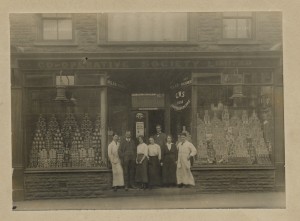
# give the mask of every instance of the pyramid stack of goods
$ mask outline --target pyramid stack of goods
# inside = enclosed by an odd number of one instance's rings
[[[70,151],[71,155],[71,159],[72,167],[78,167],[80,166],[79,151],[82,147],[83,149],[83,143],[81,135],[78,128],[75,132],[74,134],[72,143]]]
[[[64,140],[66,147],[70,148],[70,147],[72,143],[74,134],[77,128],[78,128],[76,120],[73,114],[72,113],[68,113],[67,112],[66,117],[63,123],[62,130],[62,134],[64,138]]]
[[[44,139],[40,130],[38,129],[37,129],[33,139],[31,150],[30,159],[30,165],[28,165],[32,168],[34,168],[38,167],[39,155],[40,150],[44,149],[45,145]]]
[[[197,162],[196,160],[195,165],[197,164],[201,164],[206,163],[208,158],[207,151],[207,147],[205,137],[205,125],[204,123],[198,115],[197,122]]]

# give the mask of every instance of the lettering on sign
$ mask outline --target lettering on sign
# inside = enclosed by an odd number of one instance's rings
[[[142,59],[112,60],[94,60],[90,58],[87,62],[84,63],[80,61],[74,60],[31,60],[24,60],[20,59],[18,62],[20,68],[35,69],[186,69],[197,68],[230,67],[259,67],[274,66],[278,65],[278,59],[200,59],[146,59],[148,60]]]

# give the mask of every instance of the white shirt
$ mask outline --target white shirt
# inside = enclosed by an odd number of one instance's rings
[[[148,156],[148,146],[144,143],[140,144],[137,146],[137,154],[145,154],[143,155]]]
[[[149,144],[148,147],[148,155],[151,156],[158,156],[158,159],[161,160],[161,149],[159,145],[157,144]]]

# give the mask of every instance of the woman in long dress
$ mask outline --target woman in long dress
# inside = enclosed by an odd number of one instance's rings
[[[159,145],[155,143],[154,144],[154,139],[155,138],[151,137],[149,139],[150,144],[148,146],[148,154],[149,158],[148,167],[149,183],[149,188],[151,188],[155,186],[160,186],[161,184],[161,167],[160,163],[161,159],[161,149]]]
[[[191,185],[194,186],[195,182],[193,176],[191,172],[191,161],[190,163],[191,158],[195,156],[197,154],[197,150],[191,142],[187,141],[187,134],[183,132],[181,135],[181,141],[178,145],[178,154],[177,169],[176,173],[177,177],[177,183],[179,187],[187,186]]]
[[[144,142],[144,138],[141,136],[138,137],[139,144],[137,147],[136,169],[135,179],[136,183],[140,184],[140,186],[142,189],[146,189],[148,182],[148,147]]]
[[[172,144],[172,139],[171,135],[168,135],[167,138],[167,143],[164,144],[161,150],[162,156],[162,182],[164,186],[171,186],[176,185],[177,181],[176,177],[176,173],[178,153],[176,145],[173,142]]]
[[[123,171],[118,153],[119,145],[118,139],[118,135],[114,133],[112,142],[109,144],[108,149],[108,156],[112,166],[113,182],[113,187],[114,191],[117,191],[118,187],[120,187],[124,186],[124,180]]]

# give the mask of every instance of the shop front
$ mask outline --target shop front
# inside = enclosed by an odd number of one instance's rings
[[[177,57],[172,56],[156,58],[145,55],[140,58],[99,58],[93,54],[85,63],[73,56],[57,58],[17,57],[13,69],[12,103],[22,111],[13,114],[13,133],[20,138],[17,142],[15,153],[20,166],[16,169],[14,179],[19,180],[19,189],[26,199],[84,197],[96,197],[111,189],[111,171],[107,156],[107,147],[114,132],[123,136],[126,130],[131,130],[134,138],[140,135],[148,137],[156,133],[155,128],[157,124],[161,125],[164,132],[171,134],[175,143],[180,132],[187,131],[198,152],[194,160],[193,171],[196,182],[195,190],[200,192],[215,191],[250,191],[273,190],[284,185],[283,161],[279,158],[284,150],[283,138],[282,83],[282,74],[280,56],[275,54],[247,55],[240,56],[233,53],[220,56],[209,55]],[[22,119],[19,123],[15,119]]]

